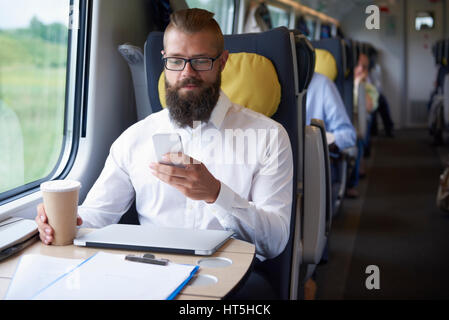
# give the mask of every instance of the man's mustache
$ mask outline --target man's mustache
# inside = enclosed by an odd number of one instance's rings
[[[176,84],[176,89],[182,88],[183,87],[189,85],[201,86],[203,83],[203,81],[199,79],[193,78],[187,78],[180,81],[180,82]]]

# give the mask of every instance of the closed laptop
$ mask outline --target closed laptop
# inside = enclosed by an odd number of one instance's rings
[[[198,255],[211,255],[219,248],[234,234],[232,231],[216,230],[207,230],[175,228],[152,226],[117,224],[113,224],[86,234],[80,236],[74,239],[74,245],[81,246],[130,250],[175,253]]]

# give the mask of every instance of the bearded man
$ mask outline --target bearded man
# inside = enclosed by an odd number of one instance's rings
[[[104,168],[78,211],[79,215],[78,224],[84,227],[101,227],[118,222],[120,218],[135,202],[140,224],[195,229],[221,229],[234,231],[238,238],[255,244],[257,256],[262,260],[279,255],[286,246],[289,236],[293,183],[293,165],[290,141],[284,128],[278,123],[260,114],[233,103],[220,89],[221,73],[225,67],[229,54],[224,48],[223,35],[211,12],[199,9],[188,9],[172,13],[171,21],[164,34],[164,48],[161,53],[164,64],[167,108],[151,115],[127,129],[112,145]],[[159,133],[178,133],[182,138],[183,154],[167,154],[167,160],[175,163],[179,160],[184,166],[177,166],[157,162],[153,147],[152,136]],[[228,161],[239,157],[250,149],[248,144],[233,144],[234,139],[226,139],[226,132],[255,130],[258,134],[255,151],[260,161],[249,162]],[[44,207],[41,203],[36,211],[41,240],[48,245],[53,241],[53,229],[48,225]],[[269,143],[272,131],[277,132],[275,144]],[[226,152],[215,152],[221,148],[226,148]]]

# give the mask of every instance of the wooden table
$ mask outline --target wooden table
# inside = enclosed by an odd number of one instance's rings
[[[198,264],[201,259],[208,258],[223,258],[228,259],[233,262],[225,267],[205,267],[200,265],[200,267],[194,279],[184,288],[176,298],[182,300],[216,300],[224,298],[235,286],[237,286],[250,269],[255,256],[255,246],[247,242],[235,239],[229,239],[213,256],[200,256],[176,254],[154,253],[157,258],[166,258],[175,263],[188,264]],[[80,247],[72,245],[66,246],[48,246],[39,241],[35,243],[21,252],[1,262],[0,263],[0,299],[4,298],[17,266],[21,254],[37,254],[64,258],[81,259],[85,259],[99,251],[121,254],[140,254],[145,252]],[[215,284],[201,285],[201,277],[218,280]],[[92,231],[89,229],[79,229],[80,233]]]

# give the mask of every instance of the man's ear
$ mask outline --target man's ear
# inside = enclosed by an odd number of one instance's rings
[[[227,62],[227,61],[229,57],[229,52],[230,51],[227,50],[223,51],[221,58],[222,63],[221,64],[221,71],[223,71]]]

